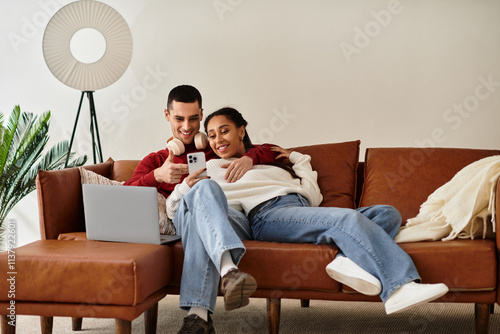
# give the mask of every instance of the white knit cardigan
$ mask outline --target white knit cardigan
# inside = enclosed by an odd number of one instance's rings
[[[233,183],[229,183],[223,178],[227,170],[220,166],[235,159],[213,159],[207,162],[207,174],[220,185],[228,201],[229,206],[234,208],[247,214],[257,205],[275,197],[297,192],[307,198],[311,206],[319,206],[323,198],[317,182],[317,172],[313,171],[310,163],[311,157],[297,152],[291,152],[289,159],[293,164],[292,168],[299,178],[295,178],[288,172],[282,168],[270,165],[257,165],[247,172],[237,181]],[[176,186],[174,190],[167,199],[167,214],[170,219],[173,219],[179,202],[182,198],[190,189],[185,180]]]

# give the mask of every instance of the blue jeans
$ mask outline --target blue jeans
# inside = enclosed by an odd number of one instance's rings
[[[241,239],[251,239],[251,232],[248,221],[244,215],[236,210],[228,207],[227,200],[219,185],[213,180],[201,180],[186,194],[180,202],[173,220],[177,235],[181,235],[184,254],[183,270],[181,281],[179,306],[184,309],[188,309],[194,306],[202,307],[213,313],[215,308],[220,278],[220,267],[221,257],[224,251],[230,251],[234,264],[238,264],[245,252],[245,248]]]
[[[383,205],[377,205],[354,210],[350,209],[331,207],[311,207],[305,198],[297,194],[288,195],[274,198],[263,204],[251,218],[251,225],[255,240],[297,243],[336,244],[343,254],[365,270],[379,279],[382,285],[381,299],[384,303],[389,296],[401,286],[411,281],[420,281],[419,275],[409,255],[400,248],[393,240],[397,233],[401,224],[401,217],[398,211],[391,206]]]

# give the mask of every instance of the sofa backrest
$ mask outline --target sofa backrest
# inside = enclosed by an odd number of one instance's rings
[[[292,148],[302,153],[312,156],[311,165],[318,173],[318,182],[324,198],[321,206],[331,206],[351,208],[380,204],[391,204],[400,211],[403,218],[403,224],[418,213],[420,206],[434,190],[448,181],[461,169],[467,165],[484,157],[500,154],[499,150],[456,149],[452,148],[371,148],[367,149],[364,163],[359,163],[359,140],[341,143],[314,145]],[[60,233],[79,232],[85,231],[80,175],[78,167],[55,171],[39,171],[37,179],[37,189],[41,235],[42,239],[57,239]],[[106,163],[84,166],[88,169],[113,180],[124,181],[130,178],[140,160],[126,160],[114,161],[110,158]]]
[[[113,180],[122,181],[126,181],[130,179],[131,178],[136,167],[139,164],[140,160],[118,160],[114,162],[109,178]]]
[[[301,153],[310,155],[312,168],[318,173],[318,182],[323,198],[321,206],[326,207],[334,207],[355,208],[356,188],[356,174],[359,158],[359,151],[360,141],[352,141],[348,142],[314,145],[292,148]]]
[[[500,154],[498,150],[463,149],[451,148],[369,148],[366,152],[364,166],[364,181],[359,206],[368,206],[378,204],[388,204],[394,206],[401,213],[404,225],[407,219],[415,217],[418,213],[421,205],[432,192],[450,180],[456,173],[469,164],[486,157]]]

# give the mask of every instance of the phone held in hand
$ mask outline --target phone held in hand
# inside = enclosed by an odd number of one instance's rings
[[[206,164],[205,153],[203,152],[196,152],[192,153],[188,153],[187,157],[188,163],[189,174],[192,174],[197,171],[201,169],[206,168]],[[201,174],[197,177],[202,177],[207,176],[207,172],[206,171]]]

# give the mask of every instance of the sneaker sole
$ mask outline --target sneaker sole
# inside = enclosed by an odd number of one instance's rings
[[[326,269],[328,275],[335,280],[341,283],[350,287],[360,293],[366,295],[371,296],[375,296],[381,294],[381,287],[378,285],[354,276],[350,276],[346,274],[341,273],[335,270],[334,266],[327,266]]]
[[[400,312],[407,309],[408,308],[423,304],[432,301],[441,297],[445,295],[449,290],[448,288],[444,289],[445,288],[438,288],[443,291],[438,292],[434,295],[430,296],[427,298],[419,301],[418,298],[414,298],[409,300],[406,300],[405,303],[395,304],[397,305],[387,306],[385,307],[386,313],[387,314],[391,314],[395,313]]]
[[[249,304],[249,298],[255,291],[257,287],[256,280],[250,275],[246,274],[238,278],[227,290],[224,296],[225,308],[228,311],[243,307]]]

